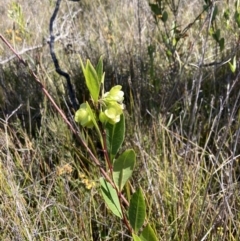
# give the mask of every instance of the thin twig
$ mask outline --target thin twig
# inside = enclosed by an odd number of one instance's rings
[[[30,47],[26,49],[24,49],[17,54],[21,55],[25,53],[33,50],[42,48],[44,46],[42,45],[38,45],[36,46]],[[13,59],[16,58],[16,55],[14,55],[10,56],[10,57],[6,59],[1,61],[0,64],[3,65],[7,63]]]

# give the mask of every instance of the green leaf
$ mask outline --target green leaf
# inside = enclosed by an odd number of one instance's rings
[[[105,127],[106,133],[106,135],[107,149],[110,156],[110,159],[113,160],[113,159],[117,153],[123,142],[125,135],[125,119],[123,113],[120,117],[120,121],[115,124],[113,124],[107,123]]]
[[[144,229],[140,236],[141,241],[150,241],[148,240],[154,241],[158,241],[158,240],[154,231],[148,223],[147,225]]]
[[[233,63],[229,62],[228,63],[230,67],[231,72],[234,73],[235,73],[236,69],[236,56],[234,56],[233,61]]]
[[[138,189],[132,196],[130,203],[128,214],[129,214],[129,220],[132,227],[135,232],[139,232],[138,231],[142,226],[144,222],[146,213],[146,207],[142,191],[140,190],[142,189]]]
[[[230,18],[230,12],[229,8],[224,11],[224,15],[223,15],[226,20],[229,20]]]
[[[96,71],[98,76],[98,78],[102,84],[104,81],[103,76],[104,78],[103,69],[103,61],[101,56],[96,67]]]
[[[96,117],[91,108],[89,104],[87,103],[89,102],[86,102],[87,110],[91,118],[91,120],[93,123],[93,124],[97,131],[98,135],[100,139],[101,144],[103,144],[102,135],[96,120]]]
[[[120,204],[118,197],[118,195],[116,191],[112,186],[111,184],[107,182],[104,178],[100,178],[101,190],[102,194],[106,204],[113,213],[114,214],[118,217],[122,219],[123,217],[123,216]]]
[[[218,12],[218,7],[219,6],[215,5],[212,16],[212,21],[211,19],[212,22],[215,21],[217,15],[219,11]]]
[[[222,37],[219,41],[220,52],[221,51],[225,50],[224,49],[225,43],[225,39],[223,38]]]
[[[213,33],[213,37],[218,43],[220,39],[220,29],[218,29]]]
[[[150,7],[152,11],[155,15],[161,15],[162,14],[162,10],[161,7],[158,6],[158,4],[149,4]]]
[[[165,10],[162,15],[162,16],[161,20],[165,23],[168,19],[168,14]]]
[[[141,241],[140,237],[136,236],[138,235],[132,234],[133,238],[133,241]]]
[[[101,78],[100,81],[98,75],[96,71],[89,60],[87,60],[87,63],[85,68],[84,66],[81,60],[80,60],[84,75],[86,83],[87,86],[91,96],[94,102],[97,102],[98,100],[100,90]]]
[[[240,27],[240,14],[237,10],[234,15],[235,20],[238,26],[239,29]]]
[[[136,157],[134,150],[130,149],[131,150],[127,150],[118,157],[118,159],[114,161],[113,166],[113,179],[119,190],[122,191],[123,188],[125,184],[132,175],[133,170],[134,168]]]

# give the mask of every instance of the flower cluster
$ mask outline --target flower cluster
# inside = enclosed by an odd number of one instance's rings
[[[102,98],[99,102],[101,106],[101,110],[99,116],[99,120],[103,123],[107,123],[114,124],[120,121],[120,117],[123,112],[124,107],[123,103],[124,97],[124,92],[121,90],[123,86],[117,85],[113,87],[110,91],[103,94]],[[75,114],[75,121],[79,123],[84,127],[92,128],[94,126],[93,119],[95,115],[90,107],[87,103],[82,103],[84,104],[81,104],[79,109]]]
[[[124,107],[123,103],[122,103],[124,99],[124,95],[123,91],[121,91],[122,86],[118,85],[116,86],[114,86],[110,91],[105,93],[102,98],[103,106],[102,112],[100,114],[99,118],[102,123],[103,123],[110,122],[108,123],[114,124],[120,121],[120,117],[123,112]]]

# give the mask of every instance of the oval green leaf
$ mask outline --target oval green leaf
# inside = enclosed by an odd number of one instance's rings
[[[240,13],[237,11],[236,10],[234,17],[236,22],[238,26],[239,29],[240,27]]]
[[[133,238],[133,241],[141,241],[140,237],[136,236],[138,235],[132,234]]]
[[[99,82],[103,84],[104,82],[104,78],[103,67],[103,63],[102,56],[101,56],[96,67],[96,72],[98,76],[98,80],[101,81]]]
[[[168,19],[168,14],[165,10],[162,15],[162,16],[161,20],[165,23]]]
[[[113,188],[111,184],[104,179],[102,178],[100,178],[101,191],[106,204],[113,213],[114,214],[118,217],[122,219],[123,217],[123,216],[120,204],[116,190]]]
[[[225,50],[224,49],[225,43],[225,39],[223,38],[222,37],[219,41],[220,52],[221,51]]]
[[[113,125],[114,124],[107,123],[105,127],[106,133],[106,135],[107,149],[110,156],[111,161],[113,160],[122,144],[125,136],[125,119],[123,113],[120,117],[120,121]]]
[[[132,196],[130,203],[128,214],[129,214],[129,220],[132,227],[135,232],[137,233],[138,231],[142,226],[144,222],[146,214],[146,207],[143,194],[141,190],[142,189],[138,189]]]
[[[87,86],[91,96],[94,102],[97,102],[98,100],[100,90],[101,82],[101,78],[100,81],[98,75],[96,71],[89,60],[87,60],[87,63],[85,68],[84,66],[81,60],[80,59],[82,69],[83,71],[86,83]]]
[[[140,236],[141,241],[150,241],[148,240],[154,241],[158,241],[158,240],[154,231],[148,223],[147,225],[143,230],[143,231]]]
[[[234,56],[233,60],[233,64],[230,62],[228,62],[229,65],[232,73],[235,73],[236,69],[236,56]]]
[[[127,150],[118,157],[118,159],[114,161],[113,166],[113,179],[116,185],[121,192],[128,179],[132,176],[132,174],[133,170],[135,165],[136,157],[134,150],[130,149],[128,150]]]

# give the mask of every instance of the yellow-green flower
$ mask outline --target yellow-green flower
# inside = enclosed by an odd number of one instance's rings
[[[81,104],[79,109],[80,110],[76,111],[74,120],[79,123],[84,127],[92,128],[94,124],[93,123],[91,116],[87,108],[87,107],[86,103],[82,103],[84,104]]]
[[[103,97],[104,100],[107,101],[115,101],[119,103],[122,103],[124,99],[124,93],[125,92],[121,91],[122,87],[121,85],[117,85],[113,87],[112,87],[110,91],[105,93]]]
[[[120,117],[123,112],[124,106],[122,102],[123,102],[124,98],[124,93],[125,92],[121,91],[122,87],[121,85],[117,85],[113,87],[112,87],[110,91],[105,93],[103,96],[102,101],[102,111],[99,116],[99,118],[102,123],[105,123],[110,122],[108,123],[114,124],[120,121]]]
[[[114,124],[120,121],[120,117],[123,112],[123,105],[121,104],[119,104],[115,101],[111,101],[107,102],[107,100],[105,103],[106,105],[103,111],[102,113],[101,111],[99,118],[102,123],[110,122],[108,123],[113,124]]]

